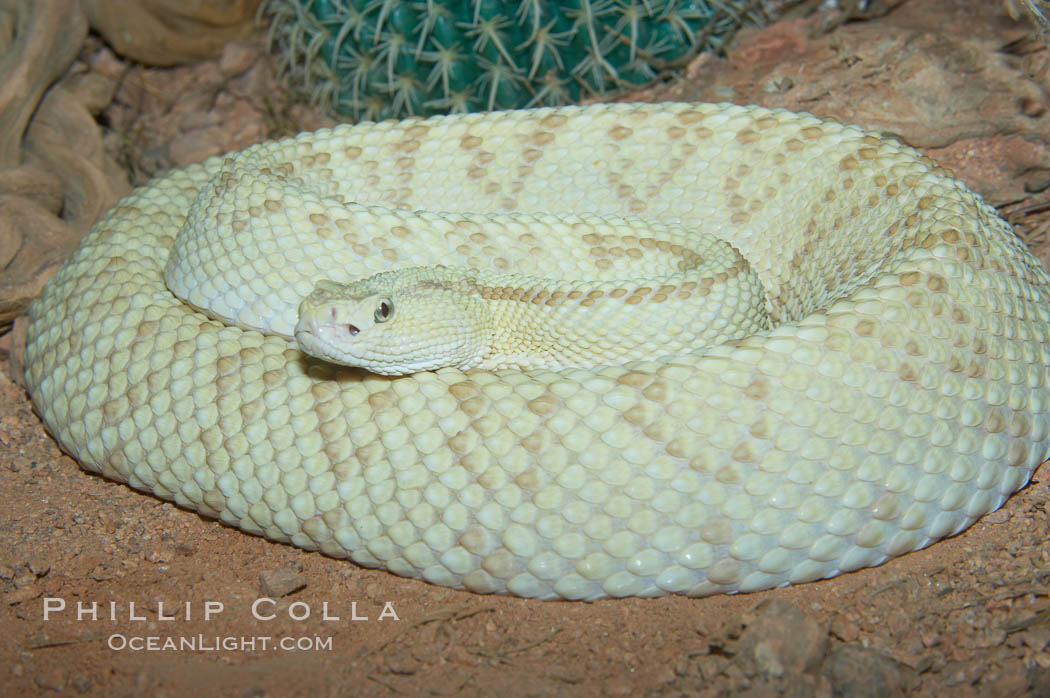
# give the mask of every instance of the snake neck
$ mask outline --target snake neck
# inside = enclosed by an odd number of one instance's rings
[[[574,345],[571,325],[547,306],[528,301],[504,299],[487,299],[486,304],[490,311],[489,340],[478,367],[490,370],[509,368],[524,370],[539,368],[560,368],[571,364]]]
[[[437,267],[433,276],[426,283],[430,291],[450,292],[460,298],[455,304],[477,324],[481,337],[474,354],[455,367],[462,369],[480,368],[486,370],[509,369],[557,368],[566,365],[566,351],[571,355],[578,336],[572,325],[580,320],[569,307],[569,294],[574,295],[569,283],[512,273],[483,271],[464,267]]]
[[[768,319],[761,310],[762,288],[750,271],[732,270],[722,282],[705,286],[687,276],[668,277],[666,285],[625,282],[585,283],[542,279],[521,275],[497,276],[482,272],[471,276],[460,285],[484,305],[485,339],[476,361],[462,367],[488,370],[585,368],[672,355],[715,345],[768,328]]]

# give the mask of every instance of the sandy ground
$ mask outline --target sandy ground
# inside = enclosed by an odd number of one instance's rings
[[[1044,464],[1027,488],[965,533],[879,567],[812,584],[749,595],[569,603],[486,597],[439,588],[258,539],[82,471],[46,435],[21,388],[0,374],[0,587],[0,693],[6,695],[297,696],[419,694],[450,695],[689,695],[997,696],[1050,695],[1050,466]],[[1003,211],[1045,260],[1045,189],[1050,171],[1046,48],[992,0],[909,0],[885,17],[823,32],[817,20],[800,20],[740,35],[727,59],[701,58],[684,77],[636,97],[648,99],[721,99],[802,109],[892,133],[938,157]],[[152,71],[124,64],[96,41],[85,48],[80,66],[118,82],[117,98],[105,114],[107,144],[138,184],[166,168],[268,137],[325,124],[324,116],[292,105],[273,86],[272,73],[253,42],[231,46],[221,60],[184,68]]]

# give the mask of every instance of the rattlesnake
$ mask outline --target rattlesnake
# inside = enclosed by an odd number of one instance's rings
[[[575,599],[748,591],[818,579],[880,563],[967,527],[1021,488],[1049,451],[1050,277],[991,208],[929,159],[893,140],[782,110],[707,104],[617,105],[430,118],[339,127],[268,143],[174,172],[135,191],[102,219],[32,307],[26,358],[29,392],[48,429],[85,467],[256,534],[442,585],[534,597]],[[435,262],[516,270],[519,260],[492,243],[485,215],[514,213],[532,220],[505,230],[541,268],[558,262],[543,249],[556,242],[563,216],[601,217],[611,227],[629,219],[713,234],[739,250],[762,283],[770,328],[713,346],[619,364],[531,370],[438,370],[391,378],[307,358],[289,340],[207,318],[165,286],[164,268],[179,229],[202,221],[219,231],[219,254],[193,245],[168,267],[206,267],[210,278],[201,294],[218,300],[217,318],[244,308],[264,325],[289,325],[287,311],[312,289],[291,268],[361,265],[370,273]],[[606,245],[601,233],[591,239],[594,257],[611,265],[632,245]],[[242,244],[266,231],[274,235],[256,247]]]

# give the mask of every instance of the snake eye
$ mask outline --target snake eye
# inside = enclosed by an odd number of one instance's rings
[[[376,323],[384,322],[390,318],[393,313],[393,303],[388,299],[381,300],[376,309],[374,318]]]

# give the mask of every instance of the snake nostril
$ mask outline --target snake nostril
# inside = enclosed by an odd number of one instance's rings
[[[347,324],[347,328],[351,336],[352,335],[353,336],[359,334],[359,330],[356,326],[352,324]]]

